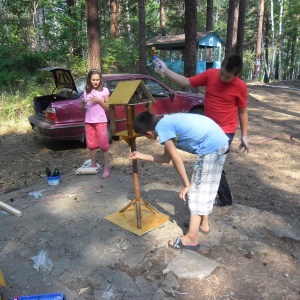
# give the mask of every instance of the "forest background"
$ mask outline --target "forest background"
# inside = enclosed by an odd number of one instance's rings
[[[142,0],[137,1],[129,0],[18,0],[14,1],[0,0],[1,15],[0,20],[0,89],[1,93],[0,104],[1,134],[17,130],[30,130],[27,118],[32,112],[32,101],[34,97],[51,91],[53,80],[46,72],[39,72],[39,69],[51,66],[59,66],[69,68],[75,78],[86,74],[90,66],[91,58],[96,56],[99,60],[102,73],[139,72],[159,76],[153,70],[152,57],[145,43],[149,39],[159,35],[186,33],[186,40],[197,32],[212,30],[218,32],[225,42],[223,57],[226,53],[237,52],[243,56],[244,66],[242,77],[247,83],[254,80],[264,82],[297,78],[300,73],[300,5],[299,0],[189,0],[184,1]],[[194,51],[186,51],[185,56],[186,65],[191,65],[190,71],[185,68],[185,75],[192,75],[195,62],[187,60]],[[99,48],[95,49],[90,41],[97,40]],[[173,84],[164,79],[166,83],[172,86]],[[96,25],[96,32],[91,30]],[[259,61],[259,71],[256,65]]]

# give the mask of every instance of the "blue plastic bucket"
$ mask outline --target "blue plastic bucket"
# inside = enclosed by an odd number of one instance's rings
[[[48,184],[51,186],[58,185],[60,183],[61,175],[61,174],[58,176],[54,176],[48,177],[47,175]]]

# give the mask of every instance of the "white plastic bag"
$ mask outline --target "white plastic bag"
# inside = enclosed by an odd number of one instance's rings
[[[35,199],[39,199],[38,198],[43,196],[42,192],[44,192],[47,190],[39,190],[41,191],[37,191],[29,192],[28,195],[30,196],[34,196]]]
[[[50,258],[49,258],[47,253],[43,250],[41,250],[38,254],[37,256],[31,257],[34,263],[34,269],[38,270],[37,271],[37,273],[40,269],[44,272],[46,272],[48,273],[52,271],[53,263]]]
[[[97,174],[98,172],[101,168],[101,167],[98,163],[96,167],[91,167],[91,159],[87,159],[89,160],[85,161],[81,167],[75,170],[76,175],[89,174]]]
[[[90,168],[91,166],[91,159],[89,159],[85,161],[81,167],[82,168]],[[98,163],[96,169],[101,169],[101,167]]]

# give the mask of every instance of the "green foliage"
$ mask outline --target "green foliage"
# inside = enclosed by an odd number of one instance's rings
[[[119,37],[115,39],[107,38],[103,39],[101,43],[102,63],[103,73],[109,73],[130,72],[131,67],[137,64],[139,56],[138,49],[132,44],[128,38]]]
[[[69,68],[74,77],[85,75],[87,70],[86,0],[76,0],[69,9],[65,0],[42,0],[36,1],[24,0],[1,1],[0,56],[0,88],[1,92],[0,107],[0,116],[2,120],[29,115],[32,108],[31,103],[34,96],[44,94],[46,90],[51,93],[53,86],[52,75],[38,70],[51,66],[59,66]],[[128,72],[133,73],[138,72],[139,52],[139,26],[138,1],[132,0],[116,2],[119,7],[117,14],[118,38],[112,39],[110,29],[110,13],[109,0],[99,0],[99,10],[101,39],[100,43],[102,67],[104,73]],[[279,21],[280,1],[274,1],[275,49],[276,56],[281,43],[282,47],[282,79],[295,78],[299,72],[300,24],[300,11],[299,0],[284,0],[283,33],[280,41],[279,30]],[[259,0],[248,0],[245,22],[243,77],[245,81],[251,81],[255,57],[257,34]],[[167,34],[176,34],[184,32],[184,16],[185,2],[178,0],[165,1],[166,27]],[[146,40],[161,34],[159,9],[161,4],[156,0],[147,0],[145,6]],[[228,10],[228,1],[214,0],[214,30],[218,32],[225,41],[226,37]],[[199,0],[197,14],[197,31],[205,31],[207,0]],[[269,61],[271,50],[271,32],[265,30],[268,22],[270,23],[270,0],[265,0],[264,39],[269,41],[269,53]],[[148,72],[174,88],[179,88],[168,80],[153,72],[152,63],[149,60]],[[263,71],[259,79],[263,79]],[[265,69],[262,64],[261,70]]]

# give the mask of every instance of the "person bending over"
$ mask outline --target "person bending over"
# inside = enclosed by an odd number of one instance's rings
[[[190,215],[189,229],[186,235],[169,240],[168,245],[175,249],[188,248],[186,249],[197,250],[199,246],[199,242],[198,235],[199,229],[205,232],[209,232],[209,227],[208,216],[212,211],[220,180],[222,170],[227,154],[229,146],[227,137],[220,127],[210,118],[196,114],[180,113],[165,116],[161,119],[149,112],[142,112],[136,116],[133,123],[133,127],[135,132],[142,135],[151,140],[159,139],[160,144],[164,146],[164,152],[161,154],[146,154],[135,151],[130,154],[130,160],[139,159],[159,163],[167,163],[172,162],[183,182],[183,187],[180,189],[179,196],[184,202],[188,200]],[[188,179],[183,161],[177,149],[185,151],[189,153],[197,155],[191,180]]]

